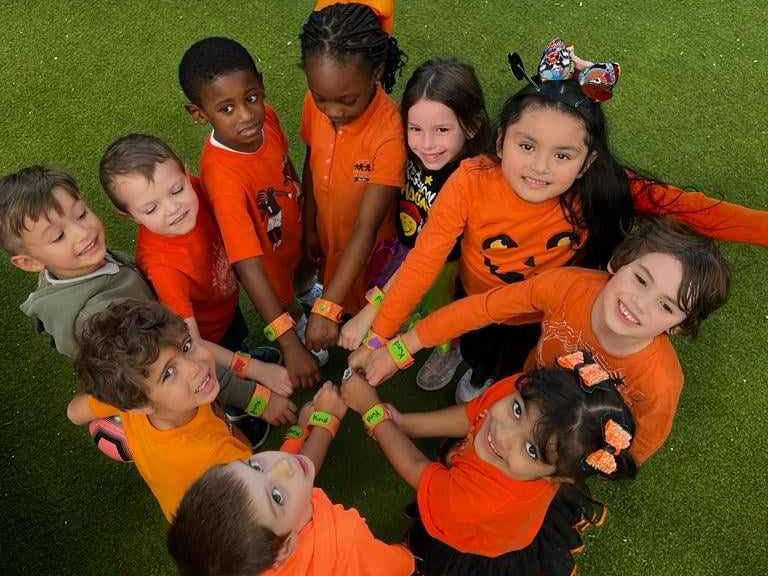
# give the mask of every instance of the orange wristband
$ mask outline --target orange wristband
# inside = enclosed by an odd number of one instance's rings
[[[237,376],[241,378],[246,378],[247,376],[246,372],[252,358],[248,354],[241,352],[234,352],[230,365],[230,370]]]
[[[332,438],[335,437],[340,425],[339,419],[334,415],[327,412],[319,411],[314,411],[311,416],[308,422],[308,427],[316,426],[328,430],[331,434]]]
[[[284,312],[264,328],[264,336],[272,343],[286,332],[295,326],[295,322],[288,312]]]
[[[317,298],[314,303],[311,312],[324,317],[338,324],[341,320],[343,313],[343,308],[334,302],[321,298]]]
[[[272,390],[258,383],[255,388],[252,396],[246,409],[246,413],[258,418],[262,416],[268,405]]]
[[[287,452],[295,454],[299,452],[303,446],[308,435],[308,430],[297,425],[293,425],[288,429],[283,443],[280,448],[281,451]]]

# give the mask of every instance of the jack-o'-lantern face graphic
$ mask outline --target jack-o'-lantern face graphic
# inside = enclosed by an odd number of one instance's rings
[[[484,264],[492,274],[508,284],[514,283],[527,279],[531,274],[533,270],[544,263],[539,261],[543,256],[546,261],[547,252],[568,247],[579,244],[579,236],[571,231],[563,231],[555,234],[546,240],[544,253],[540,248],[532,246],[522,249],[514,239],[507,234],[498,234],[485,239],[482,244]]]

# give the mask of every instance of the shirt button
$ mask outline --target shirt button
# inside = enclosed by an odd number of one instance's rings
[[[329,159],[326,159],[326,164],[330,164],[331,162],[331,158],[327,158]]]

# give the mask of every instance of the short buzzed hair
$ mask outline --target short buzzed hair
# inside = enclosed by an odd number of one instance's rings
[[[123,175],[139,174],[152,183],[156,166],[170,160],[174,161],[180,169],[184,171],[184,164],[170,146],[162,140],[154,136],[143,134],[130,134],[120,138],[111,144],[104,153],[100,161],[99,176],[102,187],[114,206],[119,210],[125,210],[124,206],[115,193],[114,182],[116,177]]]
[[[19,254],[23,249],[22,232],[27,229],[25,223],[27,219],[36,222],[53,210],[62,215],[62,209],[52,192],[57,188],[65,190],[76,200],[80,199],[79,188],[74,178],[67,173],[38,165],[34,165],[8,175],[0,179],[0,242],[4,250],[11,255]]]

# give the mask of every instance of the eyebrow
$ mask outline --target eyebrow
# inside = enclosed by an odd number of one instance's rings
[[[648,268],[644,265],[642,263],[638,263],[638,265],[650,279],[652,283],[656,284],[655,283],[655,279]],[[679,306],[677,303],[677,298],[672,297],[667,294],[663,294],[664,298],[674,305],[679,308]]]
[[[558,150],[564,150],[577,151],[582,149],[582,146],[556,146],[555,149]],[[515,131],[515,133],[535,143],[539,142],[532,136],[524,132],[520,131]]]

